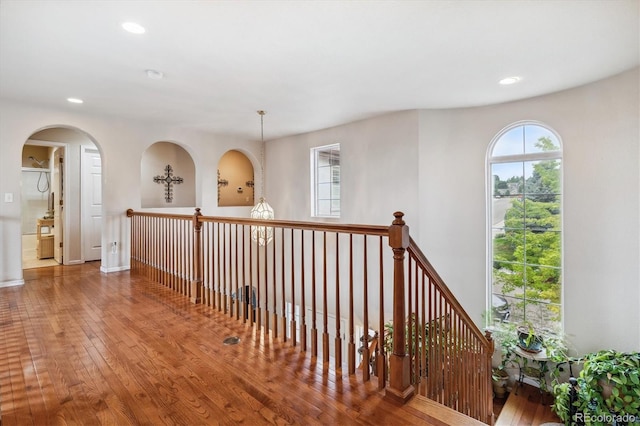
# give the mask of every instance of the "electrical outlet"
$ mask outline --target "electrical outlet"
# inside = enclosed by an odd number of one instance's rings
[[[116,254],[117,252],[117,242],[112,242],[111,245],[111,250],[112,254]]]
[[[5,193],[4,196],[4,202],[7,203],[12,203],[13,201],[13,193]]]

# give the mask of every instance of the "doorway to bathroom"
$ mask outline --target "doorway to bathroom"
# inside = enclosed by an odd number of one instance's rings
[[[62,264],[68,265],[101,259],[102,209],[102,191],[101,158],[99,150],[87,134],[79,130],[60,127],[55,127],[36,132],[24,143],[22,155],[21,216],[22,220],[22,261],[24,269]]]

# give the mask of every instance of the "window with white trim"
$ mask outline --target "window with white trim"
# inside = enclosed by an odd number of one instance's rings
[[[531,324],[537,327],[561,330],[562,323],[562,150],[559,137],[550,129],[538,123],[529,122],[514,124],[498,134],[492,143],[487,156],[489,206],[488,211],[488,288],[492,319]]]
[[[311,149],[311,206],[312,216],[317,217],[340,217],[340,144],[332,144]]]

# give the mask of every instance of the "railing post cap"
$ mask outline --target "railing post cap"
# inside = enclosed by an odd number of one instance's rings
[[[405,223],[403,219],[404,213],[400,211],[397,211],[393,213],[393,214],[395,218],[392,224],[395,225],[405,225]]]
[[[134,210],[130,208],[126,210],[126,216],[128,217],[132,217],[134,212]]]
[[[398,248],[402,248],[406,249],[409,245],[410,240],[409,233],[409,227],[405,223],[403,219],[404,213],[398,211],[394,213],[395,220],[394,220],[389,228],[389,245],[394,249]]]

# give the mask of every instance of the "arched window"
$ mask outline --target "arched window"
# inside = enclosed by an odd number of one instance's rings
[[[562,149],[559,137],[550,129],[538,123],[531,122],[520,123],[507,127],[495,137],[488,151],[487,160],[489,207],[488,222],[488,287],[491,317],[494,321],[507,319],[516,323],[528,323],[535,326],[560,330],[562,325]]]

